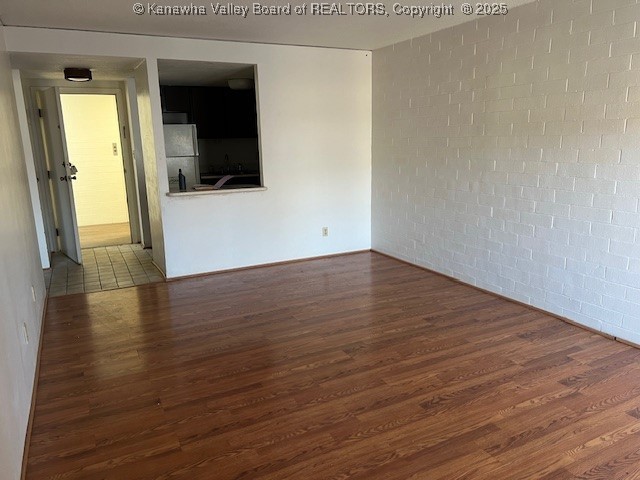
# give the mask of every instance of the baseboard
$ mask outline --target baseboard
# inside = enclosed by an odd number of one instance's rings
[[[167,278],[165,273],[156,263],[152,258],[151,264],[152,263],[156,269],[160,272],[165,282],[166,280],[167,282]]]
[[[603,334],[604,336],[608,336],[619,342],[632,347],[640,349],[640,344],[618,337],[612,336],[607,334]]]
[[[45,294],[40,329],[40,334],[39,343],[37,351],[36,365],[33,384],[31,402],[23,452],[22,468],[21,473],[21,480],[25,480],[26,475],[31,435],[35,410],[37,389],[39,376],[41,356],[43,345],[45,323],[48,301],[48,290],[45,288]]]
[[[246,270],[291,264],[314,260],[319,260],[323,259],[369,252],[372,250],[368,249],[362,249],[353,251],[309,257],[267,263],[226,269],[187,275],[174,277],[165,277],[167,282],[172,282],[174,281],[207,276],[225,273],[236,272]]]
[[[496,297],[545,314],[582,329],[599,335],[608,339],[616,341],[632,347],[640,349],[640,344],[635,343],[606,333],[579,323],[568,318],[532,305],[525,303],[502,294],[498,293],[473,285],[451,276],[408,261],[383,252],[373,249],[370,251],[426,271],[433,274],[446,278],[457,283]]]

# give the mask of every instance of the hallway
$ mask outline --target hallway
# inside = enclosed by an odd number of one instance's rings
[[[163,281],[162,273],[152,264],[152,254],[150,249],[143,249],[138,243],[115,246],[82,249],[83,265],[78,265],[59,252],[52,256],[52,268],[45,271],[45,280],[49,293],[49,297],[53,297],[81,293],[87,293],[122,288]]]
[[[85,249],[93,248],[103,246],[114,246],[130,244],[131,240],[130,226],[128,222],[118,223],[78,226],[81,247]]]

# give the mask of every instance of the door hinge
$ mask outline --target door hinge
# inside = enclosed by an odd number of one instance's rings
[[[47,171],[47,178],[50,179],[51,179],[51,171]]]
[[[60,236],[59,231],[59,229],[57,228],[55,229],[56,235],[57,236],[59,237]]]
[[[126,127],[124,126],[122,127],[123,133],[123,137],[124,139],[128,138],[126,136]]]
[[[43,110],[40,108],[37,109],[37,110],[39,118],[43,118]]]

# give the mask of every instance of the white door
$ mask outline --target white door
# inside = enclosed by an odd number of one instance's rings
[[[64,132],[64,126],[61,115],[60,94],[57,88],[49,88],[41,93],[41,100],[43,108],[44,128],[47,151],[53,169],[51,181],[53,188],[54,204],[57,227],[60,240],[60,250],[79,265],[82,260],[72,183],[78,173],[75,167],[69,163]]]

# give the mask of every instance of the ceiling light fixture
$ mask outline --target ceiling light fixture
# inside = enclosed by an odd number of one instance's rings
[[[69,81],[76,82],[87,82],[92,80],[92,73],[90,69],[86,68],[64,68],[64,78]]]
[[[254,80],[250,78],[234,78],[228,80],[228,85],[230,89],[235,90],[251,90],[254,86]]]

